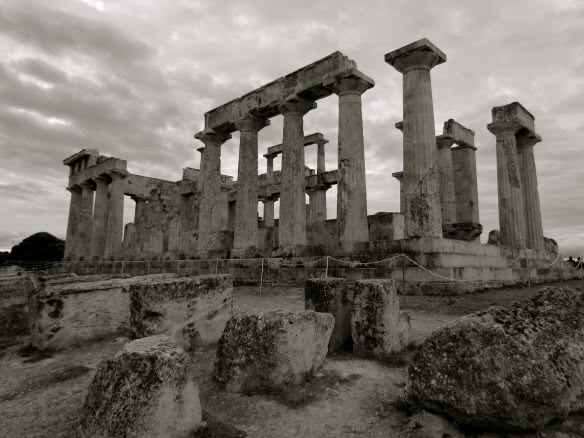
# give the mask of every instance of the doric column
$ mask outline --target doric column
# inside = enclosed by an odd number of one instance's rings
[[[476,147],[465,144],[460,144],[451,149],[452,160],[454,176],[454,181],[456,205],[456,217],[458,223],[479,223],[478,192],[476,162]]]
[[[405,195],[403,181],[403,171],[393,172],[392,175],[393,177],[398,180],[400,187],[400,213],[404,213],[405,203]]]
[[[238,171],[236,201],[235,223],[233,247],[236,251],[258,246],[258,220],[257,216],[258,206],[258,131],[269,124],[267,120],[258,118],[251,115],[234,123],[240,133],[240,137]]]
[[[322,140],[317,142],[317,173],[324,173],[325,171],[325,144],[329,141],[327,140]]]
[[[521,182],[523,191],[524,208],[526,224],[526,243],[528,248],[539,250],[543,250],[544,246],[544,239],[541,212],[539,198],[536,169],[533,150],[534,145],[541,141],[541,137],[533,132],[526,135],[522,135],[517,138]]]
[[[407,237],[442,237],[442,227],[438,175],[436,167],[436,144],[430,71],[433,67],[446,61],[446,55],[425,38],[385,55],[385,61],[403,74],[403,119],[404,145],[403,150],[405,206],[405,225]]]
[[[78,239],[75,246],[76,258],[82,257],[87,260],[90,254],[90,246],[92,227],[92,220],[94,196],[94,188],[95,186],[93,182],[88,180],[81,184],[82,189],[80,214]]]
[[[519,127],[515,123],[505,122],[498,122],[487,125],[488,130],[496,136],[497,176],[500,237],[501,244],[520,249],[525,247],[525,221],[523,196],[515,135]]]
[[[93,226],[91,240],[91,254],[92,258],[102,259],[105,253],[105,251],[109,203],[109,188],[108,186],[110,179],[104,175],[94,178],[96,184],[95,199],[93,217]]]
[[[280,105],[279,109],[284,118],[283,131],[280,208],[279,233],[279,243],[281,247],[286,248],[307,244],[306,237],[305,178],[304,143],[303,118],[304,114],[310,110],[316,108],[316,103],[303,101],[290,101]]]
[[[309,222],[313,223],[316,222],[322,222],[326,221],[327,217],[326,200],[326,192],[328,188],[326,185],[319,185],[307,191],[309,198]]]
[[[443,224],[452,224],[456,222],[456,206],[453,168],[451,148],[454,142],[453,137],[446,135],[441,135],[436,137],[437,149],[437,161],[439,178],[440,200]]]
[[[65,259],[72,259],[77,256],[76,245],[78,241],[78,236],[80,229],[80,224],[82,197],[82,188],[75,185],[67,189],[71,194],[66,236],[65,251],[64,255]]]
[[[217,241],[217,233],[220,229],[221,222],[220,217],[221,212],[218,204],[221,198],[221,183],[220,164],[221,145],[231,137],[229,134],[220,132],[210,131],[203,131],[196,134],[195,138],[203,142],[206,146],[201,153],[200,178],[199,186],[201,191],[198,224],[198,240],[197,249],[199,254],[204,257],[206,256],[208,251],[215,249],[215,245]]]
[[[364,145],[361,96],[365,91],[374,86],[374,82],[365,76],[361,77],[355,76],[341,79],[333,85],[332,89],[339,97],[338,153],[337,213],[337,223],[339,238],[342,243],[351,243],[368,241],[369,237],[367,217],[367,208],[365,170]]]
[[[268,197],[263,200],[264,209],[263,214],[264,212],[264,225],[267,227],[274,227],[275,223],[274,216],[274,208],[275,198],[271,197]]]
[[[125,174],[116,172],[110,174],[111,180],[109,187],[109,200],[107,222],[107,232],[104,256],[109,258],[119,254],[121,248],[123,233],[123,211],[124,201],[125,179]]]
[[[265,155],[265,156],[267,160],[267,181],[269,182],[273,182],[274,180],[274,173],[273,166],[274,156],[272,155]]]

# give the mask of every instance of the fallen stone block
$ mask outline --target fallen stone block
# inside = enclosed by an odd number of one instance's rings
[[[400,316],[399,305],[399,300],[393,280],[359,280],[353,283],[354,293],[354,302],[351,317],[351,327],[354,353],[382,357],[388,354],[401,351],[405,346],[409,337],[409,316]]]
[[[278,389],[287,384],[299,384],[314,373],[324,362],[328,345],[334,324],[334,318],[331,314],[309,311],[301,312],[279,311],[262,312],[237,313],[228,322],[218,345],[214,374],[214,378],[231,391],[242,392]]]
[[[170,337],[161,335],[138,339],[127,344],[114,358],[101,362],[91,384],[81,413],[80,434],[83,438],[145,437],[152,438],[186,438],[201,425],[201,408],[198,390],[189,372],[189,357]]]
[[[456,323],[433,334],[419,347],[408,370],[408,397],[411,403],[477,428],[515,431],[539,429],[554,419],[561,419],[584,408],[584,292],[566,288],[547,288],[530,299],[505,308],[493,308],[464,317]]]
[[[330,278],[324,278],[308,279],[305,284],[305,304],[306,310],[329,313],[333,315],[335,319],[335,323],[328,347],[328,352],[351,351],[353,344],[351,334],[351,313],[353,302],[353,291],[351,287],[348,287],[346,280],[341,278]]]
[[[231,275],[203,275],[202,276],[173,278],[127,285],[125,289],[130,294],[130,326],[133,336],[137,338],[158,334],[166,334],[174,337],[184,349],[191,349],[196,346],[212,344],[218,341],[228,320],[232,315],[232,293],[233,289]]]

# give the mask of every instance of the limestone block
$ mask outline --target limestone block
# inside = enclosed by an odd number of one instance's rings
[[[81,414],[81,434],[82,438],[137,437],[160,438],[187,438],[201,423],[201,408],[198,389],[191,377],[189,370],[189,357],[170,337],[160,335],[138,339],[127,344],[116,356],[100,363],[89,389]]]
[[[138,338],[158,334],[165,334],[173,336],[186,349],[191,349],[198,345],[207,345],[218,341],[228,320],[232,314],[232,296],[233,288],[231,276],[227,275],[203,275],[194,277],[173,278],[127,285],[126,289],[130,297],[130,326],[133,336]]]
[[[561,419],[584,408],[584,292],[566,288],[548,288],[530,299],[505,308],[496,307],[464,317],[456,323],[433,334],[419,347],[408,370],[408,399],[416,405],[448,416],[458,422],[482,429],[517,430],[539,429],[554,419]]]
[[[400,325],[399,300],[393,280],[359,280],[354,283],[354,304],[351,319],[351,327],[355,353],[376,356],[381,356],[400,351],[405,346],[401,344],[399,331]],[[405,329],[406,324],[402,319],[401,324]]]
[[[353,301],[352,292],[352,288],[346,286],[345,278],[324,278],[308,279],[305,284],[305,304],[306,310],[329,313],[334,316],[335,321],[328,348],[328,352],[347,351],[351,351],[352,347],[351,328],[351,312]]]
[[[334,318],[331,314],[309,311],[295,312],[279,311],[236,313],[228,323],[218,345],[214,374],[214,378],[231,391],[252,391],[278,389],[287,384],[298,384],[314,373],[323,363],[327,352],[327,348],[334,325]]]

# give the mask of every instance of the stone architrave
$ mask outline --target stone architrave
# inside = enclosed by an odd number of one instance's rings
[[[106,243],[109,202],[109,177],[103,175],[95,178],[96,187],[93,217],[93,226],[91,240],[91,256],[95,259],[100,259],[104,256]]]
[[[77,237],[77,241],[75,245],[76,253],[76,258],[82,257],[86,259],[90,253],[90,244],[92,231],[94,192],[94,183],[91,181],[86,181],[81,184],[82,189],[81,204],[81,208],[79,220],[79,232]]]
[[[446,55],[426,39],[422,39],[385,55],[385,61],[403,74],[403,104],[404,160],[405,224],[407,237],[442,237],[442,226],[438,177],[436,158],[437,157],[430,69],[446,61]]]
[[[498,121],[488,125],[488,130],[496,136],[497,173],[499,217],[500,243],[518,249],[525,248],[526,232],[523,196],[520,173],[519,163],[517,155],[517,145],[515,135],[520,126],[513,122]]]
[[[541,137],[533,132],[527,134],[518,136],[517,140],[518,152],[518,157],[520,166],[522,183],[526,225],[526,241],[527,247],[537,250],[544,250],[544,241],[542,220],[538,189],[536,169],[533,150],[534,145],[541,141]]]
[[[285,102],[279,108],[284,117],[283,130],[283,144],[281,174],[280,214],[279,229],[279,243],[282,248],[293,248],[297,246],[303,246],[307,244],[306,235],[305,179],[304,141],[303,116],[310,110],[316,108],[316,103],[299,100]]]
[[[240,131],[240,138],[236,206],[233,250],[244,250],[258,246],[258,240],[257,212],[258,208],[258,131],[269,124],[267,120],[258,118],[250,115],[250,116],[235,123],[236,128]]]
[[[437,161],[439,174],[440,194],[440,200],[442,215],[442,222],[443,226],[447,224],[452,224],[456,222],[456,205],[454,181],[451,147],[454,143],[454,138],[448,135],[441,135],[436,137],[437,149]]]
[[[364,145],[361,95],[370,88],[374,86],[374,82],[364,75],[356,75],[338,80],[331,88],[339,97],[338,158],[337,209],[337,224],[339,236],[341,243],[349,243],[364,242],[369,240],[366,191]]]
[[[107,234],[104,255],[109,258],[119,254],[121,249],[123,233],[123,209],[124,205],[125,173],[111,172],[111,181],[109,185],[109,197],[107,223]]]
[[[75,258],[76,254],[76,245],[78,238],[81,209],[82,199],[82,188],[75,185],[68,188],[71,194],[67,227],[67,229],[64,258],[67,259]]]
[[[200,255],[206,256],[208,251],[216,249],[219,240],[217,235],[220,230],[221,222],[220,218],[221,214],[219,203],[221,199],[221,186],[222,188],[220,168],[221,145],[226,141],[231,138],[230,134],[212,131],[203,131],[196,134],[195,138],[203,142],[205,146],[201,156],[201,166],[200,187],[201,193],[198,223],[198,240],[197,249]]]

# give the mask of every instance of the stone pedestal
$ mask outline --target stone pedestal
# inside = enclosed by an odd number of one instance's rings
[[[369,240],[367,221],[367,205],[365,171],[364,145],[361,96],[365,91],[374,86],[374,81],[364,76],[354,76],[342,79],[333,85],[333,90],[339,97],[339,123],[337,205],[337,227],[341,243],[350,243],[364,242]]]
[[[284,118],[281,181],[279,239],[280,247],[286,249],[306,245],[305,178],[303,115],[310,110],[316,108],[316,104],[312,102],[298,101],[291,101],[279,106]]]
[[[93,216],[93,227],[91,239],[91,257],[95,259],[100,259],[104,256],[106,243],[108,214],[109,202],[109,178],[104,176],[95,178],[96,185],[94,211]]]
[[[430,71],[433,67],[446,61],[446,55],[425,38],[385,55],[385,61],[403,74],[403,106],[404,158],[405,225],[407,237],[442,237],[442,228],[438,175],[436,159],[436,145]]]
[[[210,131],[203,131],[196,134],[195,138],[203,142],[205,147],[201,157],[201,165],[200,186],[201,194],[199,210],[197,251],[203,257],[207,256],[208,251],[218,249],[217,244],[219,240],[218,235],[220,232],[221,220],[220,222],[221,210],[219,204],[221,197],[221,181],[220,164],[221,145],[231,137],[229,134],[220,132]]]
[[[73,186],[68,188],[71,194],[68,219],[64,258],[67,259],[73,259],[76,255],[76,246],[78,239],[78,235],[80,231],[80,223],[82,199],[82,189],[78,186]]]
[[[90,247],[92,228],[93,217],[94,187],[94,182],[88,181],[81,184],[82,189],[80,214],[79,219],[79,229],[78,238],[75,246],[76,258],[81,258],[88,259],[90,255]]]
[[[233,246],[234,250],[244,250],[258,246],[257,230],[258,190],[258,131],[270,123],[265,120],[250,116],[235,123],[236,127],[240,132],[240,141],[237,185],[234,242]]]
[[[119,254],[121,247],[123,235],[123,210],[124,204],[125,174],[113,173],[110,176],[112,180],[109,186],[109,199],[107,223],[107,231],[106,244],[104,253],[105,257],[112,257]]]

